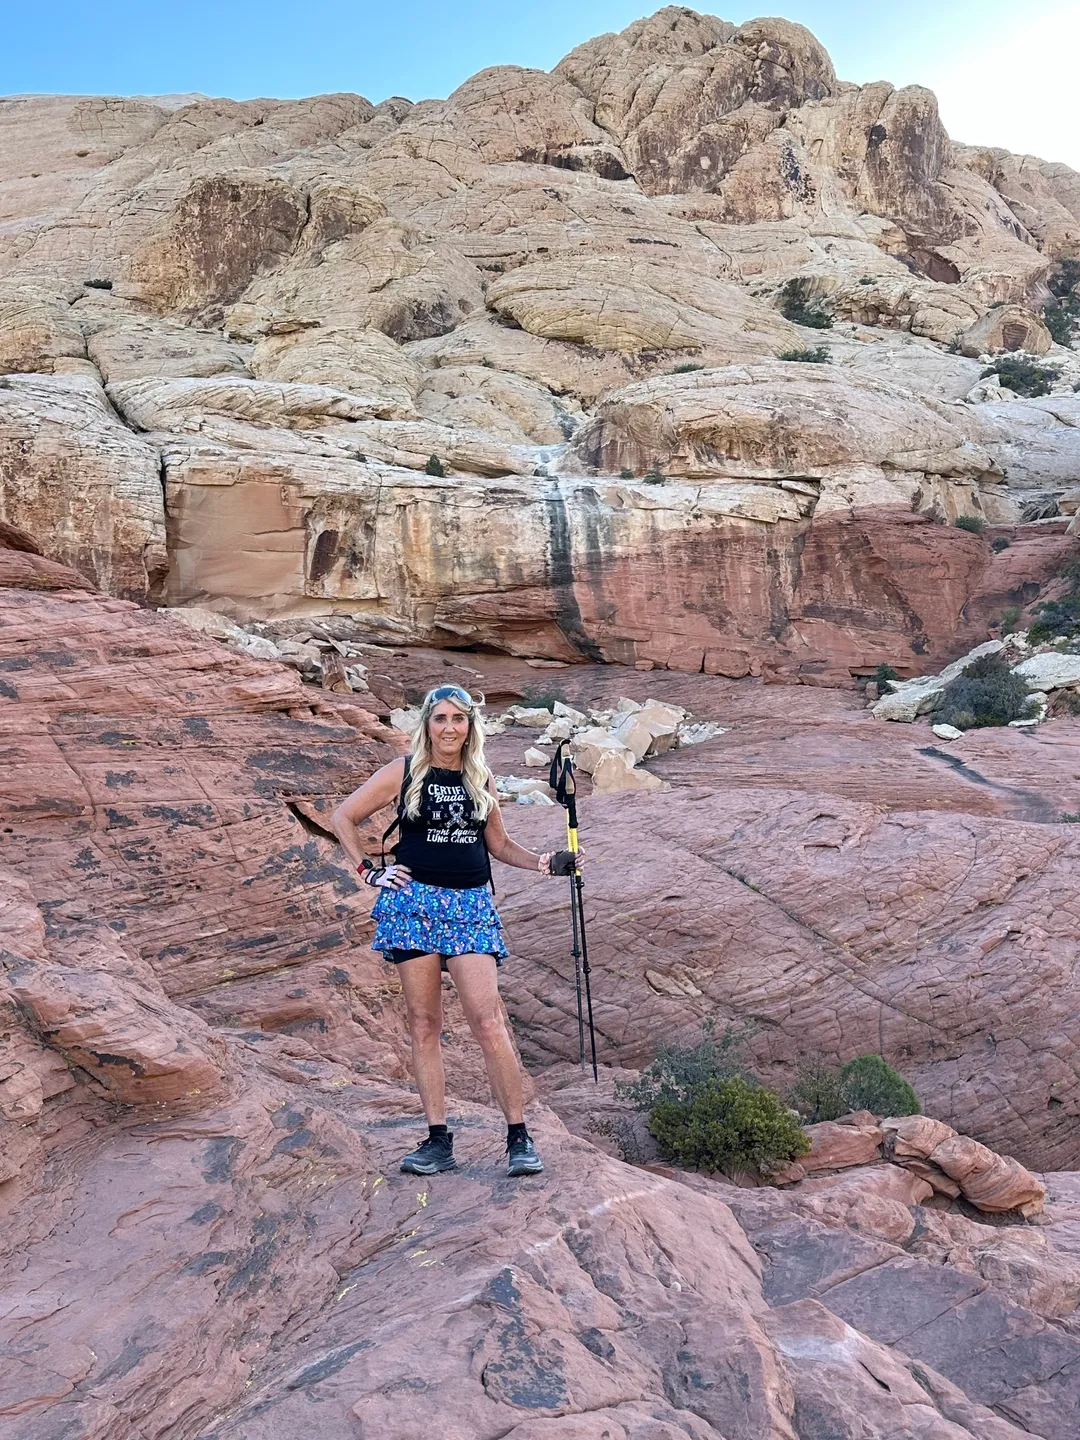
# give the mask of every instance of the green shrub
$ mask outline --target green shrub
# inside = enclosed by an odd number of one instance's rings
[[[643,477],[643,483],[650,484],[662,484],[666,482],[666,477],[659,470],[654,468],[645,473]]]
[[[1076,334],[1078,322],[1077,306],[1075,300],[1053,300],[1047,303],[1042,312],[1043,320],[1054,342],[1063,346],[1070,346]]]
[[[1028,629],[1027,638],[1034,643],[1061,637],[1072,639],[1080,635],[1080,555],[1074,555],[1062,568],[1060,575],[1067,583],[1067,592],[1056,600],[1040,603],[1034,607],[1037,617]]]
[[[85,288],[97,289],[111,291],[113,287],[113,282],[111,279],[97,278],[93,278],[84,280],[83,284]]]
[[[1030,642],[1042,642],[1061,637],[1072,639],[1080,635],[1080,595],[1067,595],[1056,601],[1043,602],[1035,606],[1036,618],[1028,628],[1027,637]]]
[[[690,1100],[661,1100],[651,1111],[648,1124],[662,1155],[684,1167],[706,1171],[752,1169],[765,1174],[807,1153],[811,1145],[797,1118],[774,1093],[738,1077],[712,1081],[697,1089]]]
[[[1028,717],[1034,703],[1025,681],[1014,673],[995,655],[985,655],[972,662],[946,686],[933,717],[936,723],[948,723],[961,730],[1005,726],[1013,720]]]
[[[991,548],[994,553],[999,553],[1010,547],[1010,542],[1005,536],[999,536],[994,538],[991,544]]]
[[[751,1079],[744,1063],[743,1048],[754,1032],[753,1026],[736,1027],[729,1025],[718,1038],[715,1033],[715,1021],[710,1017],[701,1025],[702,1039],[694,1045],[660,1044],[652,1062],[635,1082],[616,1082],[615,1091],[617,1098],[628,1100],[638,1111],[650,1111],[661,1101],[688,1101],[694,1092],[707,1084],[732,1078]]]
[[[1063,812],[1059,818],[1059,823],[1076,824],[1080,824],[1080,812]]]
[[[797,1069],[795,1079],[788,1094],[788,1099],[805,1123],[815,1123],[834,1120],[849,1110],[841,1089],[839,1071],[820,1060],[810,1060]]]
[[[1049,393],[1052,385],[1059,377],[1059,371],[1053,363],[1039,364],[1023,355],[1003,355],[981,373],[981,379],[996,375],[1001,385],[1024,397],[1035,398]]]
[[[432,454],[429,458],[425,466],[425,473],[430,476],[440,477],[441,478],[446,476],[446,470],[444,465],[437,455]]]
[[[635,478],[633,470],[627,467],[623,467],[620,471],[620,478],[625,481],[631,481]]]
[[[1003,609],[1000,625],[1002,635],[1009,635],[1015,633],[1018,627],[1022,612],[1020,606],[1010,606]]]
[[[676,366],[666,373],[675,375],[704,370],[705,366],[700,363],[683,363]]]
[[[553,711],[555,703],[567,704],[565,692],[560,689],[544,690],[533,687],[526,687],[523,691],[520,703],[524,706],[531,708]]]
[[[778,358],[783,361],[789,361],[824,364],[830,362],[831,356],[829,349],[823,345],[811,348],[799,348],[788,350],[779,354]]]
[[[833,319],[820,303],[809,299],[808,281],[793,277],[785,283],[781,290],[780,309],[785,318],[794,323],[808,328],[821,329],[832,328]]]
[[[883,692],[888,682],[895,681],[899,679],[898,673],[893,666],[881,662],[876,669],[872,678]]]
[[[986,520],[980,515],[960,515],[954,522],[954,527],[979,535],[984,533],[986,526]]]
[[[1056,298],[1063,299],[1070,297],[1080,284],[1080,260],[1072,258],[1067,258],[1060,261],[1048,278],[1047,283],[1051,292]]]
[[[839,1075],[840,1087],[848,1110],[867,1110],[879,1116],[900,1116],[920,1113],[921,1105],[911,1085],[878,1054],[868,1054],[850,1060],[841,1067]]]
[[[868,1054],[849,1061],[838,1070],[820,1060],[810,1060],[799,1067],[788,1098],[806,1124],[834,1120],[852,1111],[869,1110],[877,1116],[919,1114],[921,1107],[913,1088],[878,1054]]]
[[[863,276],[858,281],[859,285],[866,286],[871,285],[875,283],[874,278],[870,276]]]

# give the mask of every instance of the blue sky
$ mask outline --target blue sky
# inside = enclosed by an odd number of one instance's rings
[[[476,70],[501,62],[549,68],[573,46],[599,32],[618,29],[659,6],[612,0],[397,0],[396,4],[338,0],[56,0],[40,7],[9,2],[4,8],[0,61],[0,94],[37,92],[130,94],[199,93],[240,98],[355,91],[377,101],[395,93],[413,99],[443,96]],[[810,27],[828,47],[841,77],[860,82],[879,79],[927,85],[937,92],[947,127],[954,138],[1031,152],[1080,167],[1080,110],[1074,97],[1080,40],[1080,0],[906,0],[905,4],[839,0],[766,0],[763,6],[705,4],[698,5],[739,23],[759,13],[781,13]]]

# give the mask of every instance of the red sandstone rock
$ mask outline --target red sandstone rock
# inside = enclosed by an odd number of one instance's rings
[[[957,1134],[948,1127],[925,1116],[883,1120],[883,1128],[891,1139],[887,1147],[898,1160],[907,1155],[926,1160],[957,1184],[962,1194],[976,1207],[989,1213],[1016,1210],[1027,1217],[1042,1212],[1046,1193],[1046,1186],[1013,1158],[995,1153],[967,1136]]]
[[[921,1434],[1019,1440],[1006,1412],[1034,1433],[1065,1440],[1080,1346],[1012,1293],[1062,1313],[1069,1287],[1057,1251],[988,1254],[966,1269],[904,1252],[906,1207],[876,1191],[886,1182],[919,1194],[917,1176],[885,1182],[881,1165],[778,1192],[664,1178],[605,1157],[538,1105],[530,1113],[549,1172],[520,1186],[503,1179],[499,1117],[460,1098],[485,1092],[456,1007],[447,1006],[448,1061],[462,1170],[426,1183],[397,1174],[397,1159],[418,1130],[396,981],[368,951],[367,905],[319,825],[329,805],[395,749],[380,725],[273,664],[246,659],[130,605],[87,592],[0,591],[1,724],[7,759],[0,777],[0,854],[16,875],[0,900],[0,938],[20,1001],[0,1001],[0,1270],[4,1291],[0,1417],[17,1440],[41,1440],[65,1427],[86,1440],[213,1434],[224,1440],[351,1440],[359,1433],[472,1440],[501,1435],[772,1440],[859,1415],[868,1438],[919,1423]],[[640,802],[615,799],[608,834],[634,895],[619,902],[591,811],[589,901],[618,901],[619,959],[595,928],[601,1040],[613,1045],[617,981],[627,986],[625,1035],[668,1033],[690,996],[634,999],[635,965],[668,968],[671,922],[641,932],[642,902],[672,883],[660,875],[647,890],[626,858],[641,846]],[[549,987],[566,951],[554,890],[526,921],[521,894],[499,878],[516,954],[504,973],[523,1048],[537,1050],[527,986],[560,1025],[569,990]],[[697,845],[694,791],[671,793],[684,845]],[[539,825],[556,840],[560,815],[523,810],[507,816],[516,837]],[[589,1119],[591,1082],[573,1067],[560,1093]],[[730,792],[727,822],[751,826],[762,795]],[[768,841],[787,866],[783,838],[808,822],[789,791],[790,815]],[[534,929],[557,944],[526,960]],[[953,815],[917,817],[924,836]],[[706,910],[697,910],[692,929],[698,953]],[[1001,1354],[1018,1358],[1003,1387]]]
[[[878,1158],[884,1133],[875,1125],[853,1126],[828,1121],[804,1127],[811,1142],[811,1151],[797,1162],[808,1172],[868,1164]]]

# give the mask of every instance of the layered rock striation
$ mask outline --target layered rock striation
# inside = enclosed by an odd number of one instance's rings
[[[1012,525],[1034,491],[1045,514],[1080,471],[1074,396],[1080,365],[1039,319],[1055,264],[1080,254],[1080,183],[1067,167],[950,142],[928,90],[844,83],[810,32],[785,20],[724,21],[672,6],[576,49],[550,73],[502,65],[473,76],[445,101],[371,103],[350,94],[289,101],[24,97],[2,101],[4,234],[0,240],[1,518],[56,535],[56,554],[116,595],[171,604],[210,604],[234,616],[351,614],[412,643],[477,643],[547,657],[644,661],[737,676],[763,668],[795,679],[840,678],[885,660],[906,671],[935,668],[985,636],[964,628],[985,590],[991,556],[946,526],[965,513]],[[1057,377],[1052,397],[1027,399],[980,377],[992,352],[1039,355]],[[944,586],[918,592],[928,546]],[[819,554],[835,577],[825,600],[816,593]],[[492,521],[475,545],[477,514]]]

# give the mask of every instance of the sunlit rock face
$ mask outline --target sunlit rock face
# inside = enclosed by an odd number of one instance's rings
[[[1080,248],[1080,181],[1067,167],[949,141],[929,90],[844,83],[811,33],[782,18],[731,23],[670,7],[577,48],[549,73],[504,64],[479,72],[444,101],[370,103],[355,95],[252,101],[27,97],[0,102],[0,379],[0,517],[56,537],[55,554],[119,596],[221,607],[235,616],[347,613],[400,640],[475,643],[544,657],[636,660],[709,671],[837,678],[879,662],[929,669],[978,640],[985,593],[998,593],[989,550],[949,525],[965,513],[1012,525],[1036,491],[1044,514],[1080,467],[1072,391],[1080,364],[1041,321],[1055,264]],[[1020,351],[1051,367],[1052,394],[1028,400],[981,376],[993,354]]]

